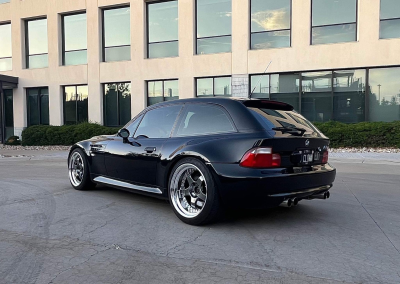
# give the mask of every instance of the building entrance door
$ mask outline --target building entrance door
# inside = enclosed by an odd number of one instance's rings
[[[14,128],[13,105],[13,90],[8,89],[4,90],[0,90],[0,143],[5,143],[6,140],[10,137],[14,135]]]

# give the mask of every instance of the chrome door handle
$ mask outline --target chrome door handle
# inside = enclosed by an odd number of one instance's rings
[[[156,151],[156,147],[146,147],[145,150],[145,152],[150,153],[152,153]]]

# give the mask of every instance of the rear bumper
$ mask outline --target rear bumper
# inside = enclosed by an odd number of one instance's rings
[[[264,170],[243,168],[236,164],[212,164],[213,169],[223,203],[230,205],[259,208],[262,207],[273,207],[278,205],[287,199],[296,197],[300,199],[306,198],[312,195],[328,191],[331,188],[336,176],[336,169],[328,164],[324,166],[317,166],[313,168],[313,171],[288,174],[284,174],[284,169],[274,169]]]

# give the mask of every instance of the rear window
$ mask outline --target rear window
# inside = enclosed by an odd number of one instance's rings
[[[291,136],[314,137],[324,137],[322,133],[309,121],[301,115],[294,111],[269,109],[267,108],[263,108],[247,107],[250,111],[266,130],[270,132],[274,136],[279,136],[286,137]]]
[[[220,107],[215,105],[209,104],[188,104],[186,107],[176,134],[178,136],[183,136],[206,135],[213,134],[234,132],[235,129],[230,119],[225,111]]]

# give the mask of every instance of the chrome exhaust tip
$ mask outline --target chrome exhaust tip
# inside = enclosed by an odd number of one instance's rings
[[[327,192],[319,194],[316,194],[308,197],[307,199],[311,200],[314,199],[320,199],[324,200],[330,198],[330,193],[328,190]]]
[[[293,198],[292,200],[292,204],[293,206],[297,206],[299,202],[299,199],[297,198]]]
[[[284,207],[292,207],[293,203],[292,199],[286,199],[288,200],[284,200],[279,206]]]

